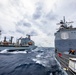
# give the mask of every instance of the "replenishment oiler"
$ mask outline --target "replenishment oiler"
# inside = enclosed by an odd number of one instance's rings
[[[36,46],[35,45],[35,44],[33,40],[31,40],[31,36],[29,35],[26,36],[28,37],[22,38],[17,39],[17,42],[15,43],[12,42],[13,38],[13,36],[11,36],[11,38],[8,42],[5,36],[3,41],[0,41],[0,51],[1,51],[6,49],[11,51],[18,50],[32,50],[38,47]],[[0,33],[1,35],[1,30]]]
[[[73,21],[69,22],[67,22],[66,23],[65,18],[64,16],[63,20],[60,21],[60,23],[56,23],[59,25],[60,25],[60,26],[56,33],[55,34],[55,49],[59,52],[68,52],[69,50],[69,54],[72,49],[74,53],[76,49],[76,28],[72,28],[74,27],[70,24],[74,22]]]

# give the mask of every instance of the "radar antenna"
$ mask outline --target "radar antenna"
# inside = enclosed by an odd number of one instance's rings
[[[73,23],[73,21],[69,22],[66,22],[65,20],[65,16],[63,16],[63,20],[59,21],[61,22],[56,24],[61,26],[59,27],[62,28],[68,28],[67,25],[70,25],[68,24]]]

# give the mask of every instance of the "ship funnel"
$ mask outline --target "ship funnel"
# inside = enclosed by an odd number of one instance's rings
[[[6,42],[6,35],[4,38],[4,42]]]
[[[26,35],[29,37],[26,37],[30,40],[31,39],[30,35]]]
[[[29,40],[30,39],[30,35],[28,35]]]
[[[12,35],[11,38],[10,42],[11,44],[14,37]]]

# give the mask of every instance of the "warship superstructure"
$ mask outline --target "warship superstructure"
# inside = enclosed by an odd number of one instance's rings
[[[76,50],[76,28],[72,28],[74,27],[70,24],[74,22],[73,21],[69,22],[67,22],[65,21],[65,17],[63,17],[63,20],[59,21],[61,22],[57,24],[60,25],[60,26],[56,33],[55,34],[55,49],[59,51],[60,52],[66,52],[70,50],[71,49]]]

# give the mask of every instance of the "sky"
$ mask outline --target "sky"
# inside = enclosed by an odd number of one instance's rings
[[[59,23],[59,21],[63,19],[63,16],[65,16],[67,21],[74,21],[73,26],[76,27],[75,25],[76,23],[76,0],[68,0],[70,1],[66,0],[0,0],[0,28],[2,32],[0,38],[1,42],[4,38],[5,35],[7,37],[7,41],[9,40],[11,36],[14,36],[13,42],[16,42],[17,39],[21,37],[26,37],[26,34],[30,34],[31,35],[31,39],[34,41],[37,46],[50,47],[54,47],[54,42],[55,38],[54,34],[57,30],[59,27],[59,26],[55,24]]]

